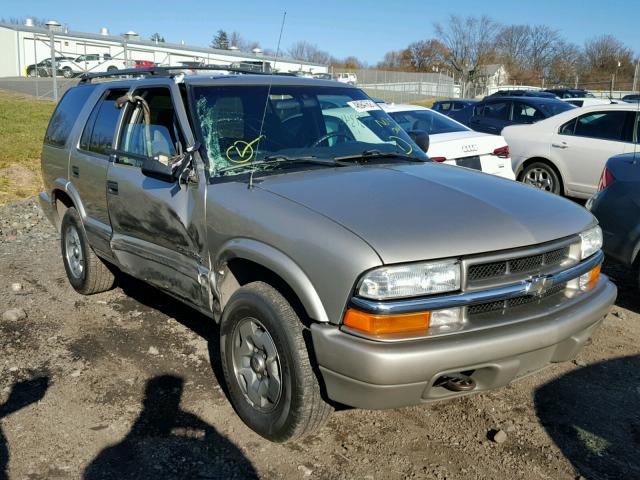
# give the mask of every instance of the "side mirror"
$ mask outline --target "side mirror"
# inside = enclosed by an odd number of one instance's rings
[[[142,165],[141,170],[143,175],[163,181],[172,183],[176,180],[172,169],[170,166],[164,164],[157,160],[150,158],[145,158]]]
[[[411,130],[407,132],[410,137],[425,153],[428,151],[430,142],[429,136],[427,132],[422,130]]]

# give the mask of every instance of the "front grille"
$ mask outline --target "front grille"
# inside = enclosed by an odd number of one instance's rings
[[[545,252],[545,253],[488,263],[473,264],[468,267],[467,276],[467,280],[470,284],[498,278],[507,275],[531,275],[541,273],[559,266],[569,258],[570,247],[568,246]]]
[[[470,316],[476,316],[485,314],[514,308],[543,300],[563,292],[566,288],[566,282],[552,287],[541,296],[537,296],[525,295],[502,301],[495,301],[474,305],[467,307],[467,314]]]

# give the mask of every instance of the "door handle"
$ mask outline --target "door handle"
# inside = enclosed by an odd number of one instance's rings
[[[568,145],[564,142],[560,143],[552,143],[551,146],[555,148],[565,149],[568,148]]]
[[[107,181],[107,189],[108,193],[115,195],[119,194],[118,193],[118,183],[114,181]]]
[[[79,177],[79,167],[74,165],[71,168],[71,170],[72,176],[77,177],[75,178]]]

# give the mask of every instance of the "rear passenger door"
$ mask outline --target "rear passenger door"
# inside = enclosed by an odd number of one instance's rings
[[[558,133],[553,136],[551,145],[554,157],[561,159],[563,170],[566,170],[565,181],[569,190],[585,195],[590,195],[595,193],[599,179],[605,164],[609,157],[629,151],[633,148],[633,141],[636,112],[621,110],[603,110],[588,113],[580,116],[563,125],[559,128]]]
[[[113,231],[111,246],[113,253],[124,270],[138,278],[142,279],[197,307],[209,307],[206,286],[200,287],[200,274],[206,279],[206,250],[204,203],[207,178],[201,173],[196,183],[185,183],[174,180],[154,178],[143,173],[141,168],[146,160],[170,164],[178,160],[194,140],[187,127],[186,113],[181,103],[179,89],[174,83],[161,81],[152,86],[137,88],[131,91],[131,96],[143,100],[126,104],[116,149],[113,153],[106,184],[110,218]],[[145,103],[149,109],[148,118],[145,114]]]
[[[69,176],[73,187],[77,192],[80,199],[84,226],[91,245],[100,252],[108,254],[110,250],[109,243],[111,235],[111,230],[106,197],[106,183],[109,160],[121,111],[116,106],[115,100],[126,93],[128,89],[108,89],[101,94],[97,102],[93,108],[81,133],[79,142],[70,149]]]
[[[498,135],[504,127],[510,124],[510,120],[511,102],[507,100],[499,100],[485,103],[484,108],[481,109],[481,115],[472,117],[469,126],[476,131]]]

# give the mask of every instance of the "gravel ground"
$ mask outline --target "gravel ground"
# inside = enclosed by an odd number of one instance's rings
[[[620,287],[619,300],[589,345],[573,363],[556,365],[501,390],[431,405],[388,411],[338,410],[320,432],[303,440],[280,445],[262,440],[239,421],[221,389],[216,326],[208,319],[138,281],[122,276],[117,289],[87,298],[74,292],[67,282],[59,252],[59,238],[32,200],[0,207],[0,314],[17,308],[0,319],[0,479],[252,478],[404,479],[419,478],[490,478],[559,479],[640,478],[640,298],[631,275],[624,268],[608,265],[605,270]]]

